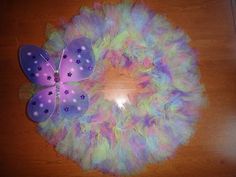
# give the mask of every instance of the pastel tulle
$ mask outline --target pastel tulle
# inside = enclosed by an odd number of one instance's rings
[[[58,28],[49,27],[48,40],[44,46],[51,56],[57,56],[64,47],[71,41],[83,35],[91,40],[96,62],[94,73],[87,79],[76,85],[87,92],[90,102],[87,112],[81,117],[70,119],[60,116],[56,119],[49,119],[39,124],[39,131],[56,149],[60,153],[75,161],[84,169],[98,169],[102,171],[119,175],[136,173],[149,163],[154,163],[172,156],[178,146],[187,142],[194,130],[194,125],[198,117],[199,108],[203,102],[202,92],[203,88],[199,81],[196,55],[193,49],[188,45],[189,39],[180,28],[175,28],[163,17],[149,10],[144,5],[128,3],[121,3],[116,5],[102,4],[95,4],[94,8],[81,8],[80,13],[73,17],[71,21]],[[123,102],[119,104],[106,98],[101,91],[106,76],[104,73],[111,67],[127,70],[136,80],[139,87],[146,91],[137,94],[131,104]]]

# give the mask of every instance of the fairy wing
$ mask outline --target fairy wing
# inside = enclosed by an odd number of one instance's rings
[[[76,39],[69,43],[68,45],[63,51],[61,59],[59,68],[59,72],[60,78],[62,82],[74,82],[79,81],[85,79],[91,75],[94,69],[95,64],[95,60],[92,48],[90,39],[89,39],[85,37],[81,37],[81,38]]]
[[[61,82],[62,83],[72,82],[76,82],[85,79],[91,75],[94,69],[95,65],[95,60],[90,40],[86,37],[82,37],[72,41],[68,45],[63,51],[59,67],[59,74]],[[87,111],[89,104],[88,97],[86,93],[78,88],[78,87],[65,84],[60,84],[60,113],[62,116],[67,118],[80,117]]]
[[[49,57],[49,56],[46,51],[41,48],[37,47],[33,45],[25,45],[20,48],[19,52],[20,64],[23,71],[26,76],[31,82],[44,86],[48,86],[53,85],[55,84],[54,77],[54,68],[55,66],[53,62]]]
[[[61,84],[60,87],[60,109],[60,115],[64,117],[64,118],[68,118],[81,117],[87,111],[89,104],[88,97],[86,93],[78,88],[77,86],[73,86],[64,84]]]
[[[44,121],[50,117],[51,117],[54,112],[55,112],[56,106],[56,87],[54,86],[42,90],[38,92],[32,97],[28,103],[27,108],[27,112],[30,119],[36,122],[40,122]]]

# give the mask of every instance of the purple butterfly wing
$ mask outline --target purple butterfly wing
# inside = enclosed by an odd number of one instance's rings
[[[64,50],[61,58],[61,62],[59,68],[59,72],[61,81],[64,82],[74,82],[79,81],[85,79],[91,75],[95,66],[95,60],[92,48],[90,39],[89,39],[85,37],[81,37],[81,38],[73,40],[73,41],[69,43],[67,47]]]
[[[88,97],[86,93],[78,88],[77,86],[72,86],[64,84],[61,84],[60,89],[60,113],[63,117],[68,118],[81,117],[87,111],[89,104]]]
[[[55,84],[54,77],[54,68],[55,66],[53,62],[49,57],[46,51],[41,48],[31,45],[25,45],[20,48],[19,54],[20,56],[20,64],[23,71],[29,80],[34,83],[44,86],[48,86],[53,85]]]
[[[42,90],[38,92],[32,97],[28,103],[27,110],[28,115],[30,118],[32,120],[36,122],[40,122],[44,121],[50,117],[51,117],[54,112],[55,112],[56,106],[56,87],[54,86]]]

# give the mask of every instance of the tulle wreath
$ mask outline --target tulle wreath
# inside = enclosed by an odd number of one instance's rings
[[[96,66],[93,74],[88,79],[76,84],[88,93],[90,101],[89,108],[85,115],[72,120],[60,116],[38,124],[39,131],[56,149],[60,153],[74,160],[84,169],[98,169],[102,171],[120,175],[136,173],[148,163],[154,163],[165,159],[171,156],[179,145],[186,143],[192,134],[198,115],[198,110],[202,103],[202,87],[199,81],[199,73],[197,67],[196,53],[188,46],[189,39],[180,28],[175,28],[163,17],[149,10],[144,5],[128,3],[121,3],[116,5],[102,4],[95,4],[94,8],[81,8],[80,13],[73,17],[72,21],[64,24],[59,28],[49,28],[48,39],[44,46],[51,56],[57,56],[64,47],[71,41],[81,36],[85,36],[92,40],[93,51],[96,59]],[[104,95],[104,85],[107,75],[107,69],[115,68],[127,73],[136,80],[138,85],[143,91],[138,93],[132,98],[122,98],[116,102],[107,99]]]

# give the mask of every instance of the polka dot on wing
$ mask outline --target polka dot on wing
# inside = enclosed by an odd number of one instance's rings
[[[64,110],[66,112],[70,111],[69,110],[69,107],[65,107]]]
[[[44,106],[43,103],[39,103],[41,104],[38,106],[42,108]]]
[[[81,47],[82,50],[86,50],[86,47],[84,46]]]
[[[33,112],[34,117],[35,116],[38,116],[39,115],[37,111]]]
[[[64,94],[68,95],[66,94],[69,94],[69,90],[66,90],[65,89]]]
[[[76,60],[76,63],[79,64],[82,62],[80,60]]]
[[[47,109],[45,109],[44,112],[46,114],[50,111]]]
[[[78,51],[76,52],[81,53],[82,50],[80,48],[76,50]]]
[[[40,67],[39,65],[37,68],[38,71],[41,71],[42,69],[41,65]]]
[[[27,55],[30,56],[33,54],[31,52],[27,52]]]
[[[75,103],[78,101],[75,99],[71,100]]]
[[[81,95],[80,97],[81,99],[85,99],[85,95]]]
[[[91,67],[90,65],[88,68],[89,71],[92,71],[93,69],[92,65]]]

